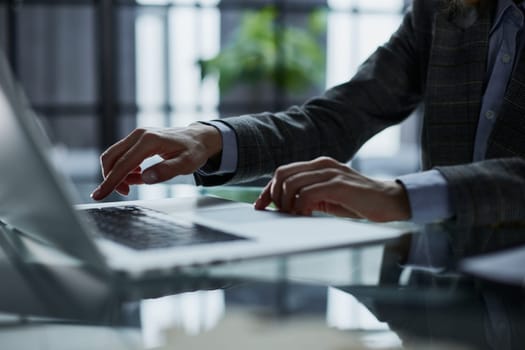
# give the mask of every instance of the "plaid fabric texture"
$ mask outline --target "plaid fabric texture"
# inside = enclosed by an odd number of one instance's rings
[[[205,185],[215,185],[227,182],[242,182],[272,173],[280,165],[325,155],[347,162],[368,139],[386,127],[401,122],[420,104],[424,104],[423,126],[421,140],[423,169],[438,168],[447,179],[457,215],[458,224],[467,226],[519,221],[525,221],[525,66],[525,55],[521,56],[507,90],[504,103],[488,145],[486,162],[472,163],[475,136],[484,88],[489,35],[492,19],[492,9],[478,9],[453,16],[444,9],[442,0],[414,0],[400,27],[387,43],[377,49],[349,82],[328,90],[324,95],[281,113],[264,113],[221,119],[237,132],[239,163],[236,174],[216,177],[197,177],[197,183]]]

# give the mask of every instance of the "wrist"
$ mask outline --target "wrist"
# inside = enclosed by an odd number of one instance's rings
[[[195,131],[194,136],[197,141],[205,148],[205,152],[206,156],[209,160],[216,159],[216,158],[220,159],[222,151],[222,137],[220,131],[216,128],[210,125],[205,124],[201,123],[194,123],[189,126],[189,128]]]
[[[385,183],[386,187],[386,193],[392,204],[390,208],[393,216],[393,220],[399,221],[408,220],[411,218],[411,211],[409,199],[407,191],[401,183],[396,181],[389,181]]]

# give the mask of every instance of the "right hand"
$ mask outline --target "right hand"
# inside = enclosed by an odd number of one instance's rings
[[[140,128],[135,130],[126,137],[103,152],[100,159],[104,180],[93,192],[91,196],[94,200],[102,200],[115,190],[125,196],[129,193],[130,185],[147,184],[152,184],[168,180],[178,175],[191,174],[201,167],[211,158],[220,154],[222,147],[222,139],[220,133],[215,127],[199,123],[195,123],[185,128],[148,129]],[[165,160],[143,171],[139,165],[146,159],[157,154]]]

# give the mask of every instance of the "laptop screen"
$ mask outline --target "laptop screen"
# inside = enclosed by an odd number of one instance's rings
[[[0,52],[0,195],[0,221],[12,229],[11,233],[19,232],[39,241],[49,244],[82,260],[97,265],[103,264],[103,259],[88,236],[87,231],[70,203],[69,196],[71,186],[68,180],[57,173],[51,166],[46,155],[49,148],[26,98],[13,76],[5,55]]]

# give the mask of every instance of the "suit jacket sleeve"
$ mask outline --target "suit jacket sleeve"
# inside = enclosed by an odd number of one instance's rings
[[[412,112],[421,100],[422,80],[414,17],[410,10],[405,16],[401,25],[386,44],[378,48],[359,69],[356,75],[348,82],[330,89],[321,96],[313,99],[298,107],[293,107],[284,112],[256,114],[220,119],[235,131],[238,144],[238,168],[233,176],[209,177],[196,176],[197,184],[216,185],[227,181],[232,183],[247,181],[272,173],[278,166],[296,161],[309,160],[322,155],[330,156],[340,161],[348,161],[367,140],[386,127],[400,122]]]
[[[454,203],[457,223],[463,227],[467,227],[525,221],[525,160],[519,157],[509,158],[493,159],[464,165],[437,167],[444,176],[449,184],[449,192]]]

